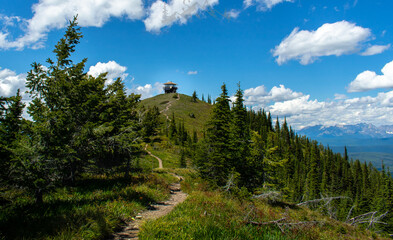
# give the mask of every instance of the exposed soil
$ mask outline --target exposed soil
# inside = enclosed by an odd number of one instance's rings
[[[146,144],[145,149],[146,152],[151,156],[157,159],[159,164],[159,167],[157,168],[162,169],[163,167],[162,160],[156,156],[152,154],[148,149],[147,151],[148,144]]]
[[[164,202],[154,204],[150,205],[148,210],[138,214],[133,221],[128,222],[126,226],[122,230],[122,231],[115,234],[113,236],[111,239],[115,240],[132,239],[138,239],[138,235],[140,231],[139,227],[147,220],[156,219],[160,217],[164,216],[171,212],[176,205],[183,202],[187,198],[187,194],[181,191],[180,183],[183,179],[181,176],[175,175],[178,178],[179,182],[170,185],[171,197],[170,199]],[[163,168],[162,160],[158,157],[154,155],[149,151],[147,149],[147,143],[144,150],[151,156],[157,159],[159,163],[159,168]],[[166,111],[171,106],[169,102]],[[178,94],[178,100],[180,97]]]
[[[169,121],[172,121],[168,118],[170,117],[165,113],[168,111],[172,104],[173,100],[171,102],[170,100],[167,104],[166,108],[160,111],[160,113],[161,113],[167,117],[165,118]],[[180,95],[178,92],[177,96],[176,101],[180,100]]]
[[[171,192],[171,198],[167,201],[161,203],[157,203],[150,206],[150,210],[140,213],[136,216],[134,221],[130,221],[123,229],[121,232],[114,234],[112,239],[116,240],[131,239],[138,239],[138,235],[140,231],[139,227],[147,220],[156,219],[160,217],[164,216],[171,212],[176,205],[183,202],[187,198],[187,194],[181,191],[180,186],[180,182],[170,186]],[[182,177],[178,177],[180,181],[181,181]]]

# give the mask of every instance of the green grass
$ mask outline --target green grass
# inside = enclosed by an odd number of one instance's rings
[[[44,195],[44,205],[36,205],[33,199],[22,191],[15,190],[2,192],[2,198],[6,199],[7,203],[0,206],[0,239],[102,239],[109,236],[116,231],[139,212],[147,208],[150,203],[162,201],[168,198],[170,194],[168,187],[170,183],[177,180],[173,176],[164,172],[145,173],[133,174],[129,180],[121,177],[86,176],[78,181],[75,187],[59,188],[53,192]]]
[[[179,168],[180,166],[180,147],[175,145],[165,138],[164,137],[159,141],[153,142],[149,144],[147,149],[154,155],[158,157],[162,160],[164,169],[165,168]],[[157,165],[158,167],[158,161],[154,158],[153,158]]]
[[[378,236],[367,231],[344,224],[321,215],[306,208],[302,208],[287,204],[280,204],[272,205],[262,200],[239,200],[215,191],[193,191],[185,202],[179,205],[170,213],[164,217],[159,219],[146,222],[142,227],[142,231],[139,235],[140,239],[330,239],[383,239]],[[285,217],[287,222],[318,221],[318,225],[301,225],[284,228],[284,233],[277,226],[273,224],[262,226],[249,225],[248,221],[262,222],[266,222],[279,219]]]
[[[195,130],[201,135],[206,123],[210,116],[212,105],[205,102],[199,100],[195,103],[191,101],[191,97],[180,93],[180,101],[172,97],[176,94],[162,94],[141,101],[141,104],[147,107],[157,106],[160,111],[166,108],[168,102],[172,102],[172,104],[168,111],[164,112],[171,118],[173,113],[175,113],[175,120],[178,123],[184,121],[185,128],[191,133]],[[166,117],[161,113],[161,118],[165,123]],[[194,118],[189,116],[193,114]]]

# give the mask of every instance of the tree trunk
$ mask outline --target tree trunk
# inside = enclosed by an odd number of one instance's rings
[[[43,204],[43,196],[42,189],[36,189],[35,194],[35,200],[36,204],[40,204],[39,205]]]

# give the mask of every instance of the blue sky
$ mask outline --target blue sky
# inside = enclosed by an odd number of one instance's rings
[[[67,21],[77,14],[84,36],[74,56],[75,61],[88,57],[86,72],[92,75],[107,71],[109,80],[122,76],[129,91],[141,93],[143,98],[151,97],[162,92],[162,83],[172,81],[179,84],[179,92],[190,95],[195,89],[198,95],[218,97],[223,81],[227,84],[230,94],[234,94],[239,81],[245,94],[246,105],[255,109],[262,108],[281,118],[285,117],[295,129],[318,124],[326,125],[368,123],[379,125],[393,124],[393,56],[392,52],[393,30],[391,11],[393,4],[392,0],[319,0],[170,0],[166,1],[148,0],[43,0],[27,1],[15,0],[11,1],[1,0],[0,21],[0,95],[7,96],[15,94],[17,87],[23,90],[25,78],[32,62],[44,63],[48,57],[54,57],[52,50],[64,32]],[[25,94],[25,102],[30,101]]]

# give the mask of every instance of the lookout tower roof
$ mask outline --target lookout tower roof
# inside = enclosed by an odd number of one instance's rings
[[[166,83],[163,84],[166,85],[178,85],[170,81]]]

